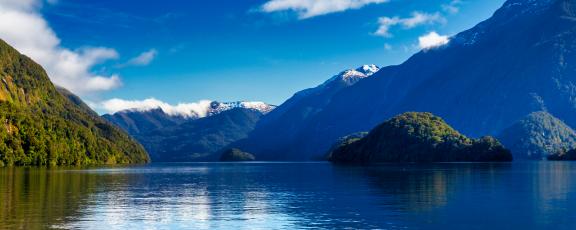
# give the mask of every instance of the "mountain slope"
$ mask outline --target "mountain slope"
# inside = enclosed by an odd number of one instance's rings
[[[128,163],[144,163],[149,161],[148,156],[142,146],[129,137],[126,133],[97,116],[94,112],[83,106],[80,100],[75,100],[76,97],[66,91],[59,92],[51,82],[42,67],[27,57],[21,54],[0,39],[0,119],[3,125],[0,131],[0,161],[8,165],[80,165]]]
[[[566,125],[565,123],[546,112],[535,112],[506,129],[498,136],[504,145],[512,151],[516,159],[530,159],[537,160],[544,159],[553,154],[576,148],[576,132]]]
[[[157,129],[139,133],[134,135],[145,147],[148,150],[153,161],[167,162],[196,161],[217,161],[223,148],[231,143],[244,138],[253,130],[257,122],[263,114],[259,110],[240,108],[235,108],[207,117],[193,120],[189,120],[181,124]]]
[[[469,30],[452,37],[447,45],[438,48],[421,51],[402,64],[384,68],[374,75],[337,93],[323,109],[307,121],[305,126],[291,132],[300,138],[265,151],[282,153],[278,158],[304,159],[325,152],[336,139],[354,132],[368,130],[392,116],[408,111],[427,111],[442,117],[456,129],[469,136],[495,135],[531,113],[544,110],[564,121],[570,126],[576,127],[576,20],[575,13],[576,0],[510,0],[489,19]],[[242,148],[258,156],[265,153]]]
[[[358,68],[344,71],[334,76],[322,84],[314,88],[304,90],[297,93],[291,98],[268,114],[262,118],[248,138],[235,144],[241,149],[245,149],[252,153],[257,153],[259,160],[273,160],[287,158],[291,157],[282,155],[286,153],[282,150],[289,148],[298,137],[299,131],[309,126],[310,119],[322,111],[326,105],[330,103],[334,95],[366,78],[370,77],[379,70],[379,67],[372,65],[365,65]],[[304,157],[297,160],[305,160],[322,159],[325,157],[321,154]]]

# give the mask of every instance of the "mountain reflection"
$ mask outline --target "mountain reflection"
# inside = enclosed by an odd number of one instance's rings
[[[325,163],[171,164],[155,164],[137,167],[78,170],[59,169],[12,168],[0,169],[0,229],[42,229],[51,228],[74,229],[238,229],[297,229],[308,228],[331,229],[413,229],[485,229],[501,223],[503,229],[539,228],[554,223],[558,229],[572,229],[576,226],[567,214],[576,211],[576,183],[572,182],[576,172],[576,164],[553,162],[519,164],[395,164],[358,167],[335,166]]]
[[[97,182],[96,175],[91,174],[79,173],[63,170],[58,170],[43,168],[5,168],[0,170],[0,217],[1,223],[0,228],[17,229],[44,229],[48,226],[55,226],[64,222],[70,217],[81,215],[83,206],[87,205],[89,201],[87,198],[97,190]],[[112,181],[116,181],[116,178],[105,178],[105,180]]]
[[[388,204],[384,205],[394,204],[405,211],[430,211],[436,208],[444,206],[448,203],[450,198],[455,196],[458,191],[468,189],[476,183],[482,183],[483,187],[487,189],[495,186],[497,173],[510,168],[510,164],[437,164],[433,165],[388,165],[368,167],[364,169],[362,175],[369,179],[369,184],[372,185],[380,196],[389,197]]]

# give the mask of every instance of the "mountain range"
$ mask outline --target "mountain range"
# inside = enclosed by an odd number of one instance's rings
[[[498,135],[533,112],[545,111],[572,127],[576,126],[576,51],[576,0],[509,0],[489,19],[468,30],[451,37],[446,45],[421,51],[399,65],[384,67],[369,77],[363,78],[354,84],[332,91],[321,88],[312,91],[315,96],[307,97],[307,91],[297,94],[260,122],[249,138],[238,145],[243,150],[252,153],[260,160],[311,160],[323,156],[337,139],[352,133],[370,130],[378,124],[398,114],[408,111],[418,111],[431,112],[443,118],[456,129],[471,137],[478,137],[486,135]]]
[[[278,107],[259,102],[210,102],[197,110],[180,113],[161,108],[131,109],[100,117],[78,97],[65,89],[54,86],[41,66],[0,40],[0,116],[5,126],[0,131],[0,165],[81,165],[149,162],[149,155],[129,134],[142,143],[155,161],[180,161],[219,160],[222,152],[232,156],[245,155],[252,159],[267,161],[293,160],[298,161],[325,160],[327,151],[337,143],[347,143],[354,134],[368,131],[391,118],[409,111],[428,112],[442,118],[455,129],[471,139],[489,135],[498,137],[504,146],[511,150],[515,159],[543,159],[558,156],[572,156],[576,143],[576,86],[576,0],[508,0],[492,17],[465,31],[451,37],[445,45],[422,50],[401,64],[381,68],[375,65],[366,65],[339,73],[317,87],[300,91]]]
[[[187,116],[179,114],[169,114],[161,108],[156,108],[144,110],[132,109],[102,116],[107,120],[121,127],[142,143],[149,153],[153,161],[162,162],[193,161],[215,161],[219,159],[224,147],[236,141],[246,138],[263,115],[273,110],[275,106],[259,102],[219,102],[213,101],[205,108],[200,108],[204,112],[191,116]]]
[[[119,126],[128,132],[133,135],[154,130],[181,124],[187,121],[199,119],[215,115],[236,108],[252,109],[265,114],[273,110],[275,106],[260,102],[248,102],[244,101],[228,102],[224,102],[210,101],[212,102],[199,105],[202,108],[195,108],[195,110],[186,111],[186,113],[171,113],[159,107],[142,109],[135,108],[123,110],[112,114],[105,114],[102,117]]]

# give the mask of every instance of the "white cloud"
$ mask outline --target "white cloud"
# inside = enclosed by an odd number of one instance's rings
[[[171,105],[165,102],[152,98],[147,99],[143,100],[126,100],[115,98],[116,99],[111,99],[92,106],[97,109],[101,109],[111,114],[121,111],[129,110],[136,111],[147,111],[160,108],[166,113],[170,115],[176,116],[195,117],[205,117],[209,111],[210,105],[212,101],[208,100],[203,100],[198,102],[192,103],[180,103],[176,105]]]
[[[384,45],[385,50],[392,50],[393,46],[392,48],[392,45],[391,45],[387,43],[385,44]]]
[[[430,32],[430,33],[423,36],[419,37],[419,47],[422,49],[426,50],[438,47],[445,45],[449,43],[449,37],[447,36],[442,36],[435,32]]]
[[[158,52],[156,49],[152,49],[148,51],[142,53],[136,57],[133,58],[126,63],[126,65],[139,66],[144,66],[148,65],[155,59],[158,54]]]
[[[352,9],[358,9],[370,4],[378,4],[387,2],[390,0],[271,0],[262,5],[261,10],[268,13],[282,11],[293,11],[297,13],[300,19],[305,19],[317,16],[333,13],[346,11]]]
[[[392,17],[382,17],[378,19],[379,28],[374,34],[379,36],[388,37],[392,37],[392,34],[390,33],[390,29],[395,26],[400,25],[406,29],[410,29],[420,25],[427,24],[441,23],[445,23],[446,19],[439,13],[430,14],[426,13],[418,12],[413,12],[411,17],[406,18]]]
[[[444,4],[441,6],[444,11],[449,13],[454,14],[459,13],[460,9],[460,4],[461,6],[462,2],[461,0],[452,0],[450,3],[446,4]]]
[[[121,81],[118,75],[105,76],[93,73],[92,68],[97,65],[119,57],[118,53],[113,49],[102,47],[86,47],[75,50],[68,49],[61,46],[61,41],[43,17],[38,12],[44,2],[40,0],[0,0],[0,38],[4,40],[22,53],[30,57],[45,68],[53,82],[58,85],[66,88],[77,94],[81,94],[98,91],[108,90],[121,86]],[[53,4],[55,1],[51,0],[46,2]]]
[[[259,101],[248,101],[226,102],[222,103],[208,100],[203,100],[192,103],[181,103],[174,105],[152,98],[141,100],[126,100],[115,98],[102,102],[96,103],[88,101],[88,105],[96,110],[111,114],[123,111],[133,111],[144,112],[156,109],[160,109],[165,113],[172,116],[182,116],[188,118],[202,118],[214,113],[225,111],[236,108],[242,108],[258,110],[263,113],[267,113],[273,110],[276,107]]]

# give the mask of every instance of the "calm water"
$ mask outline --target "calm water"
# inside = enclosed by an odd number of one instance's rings
[[[343,167],[322,163],[156,164],[135,167],[90,169],[84,170],[70,169],[0,168],[0,229],[179,229],[212,229],[216,228],[237,229],[343,229],[537,229],[576,229],[576,163],[545,163],[485,164],[386,165],[369,167]]]

